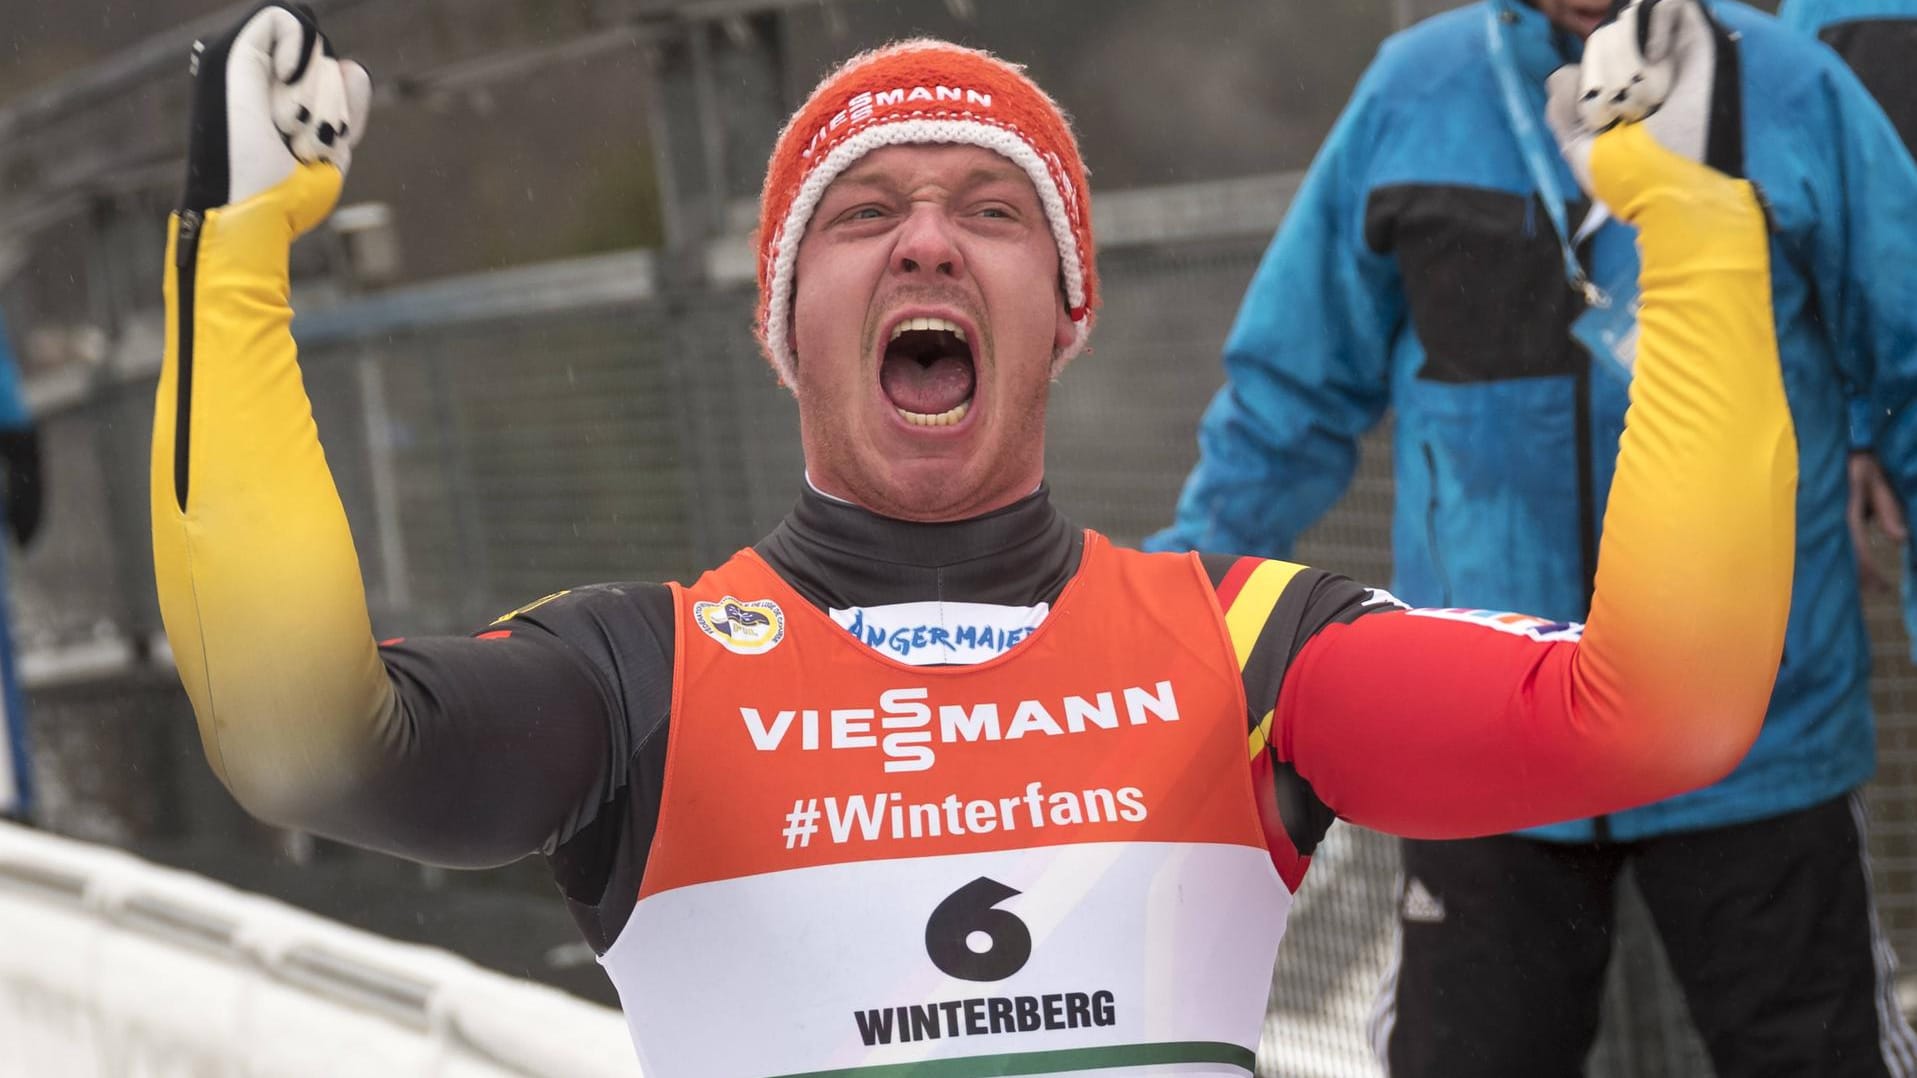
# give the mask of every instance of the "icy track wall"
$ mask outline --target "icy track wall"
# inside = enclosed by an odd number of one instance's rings
[[[488,972],[444,951],[395,943],[182,872],[161,869],[122,853],[0,823],[0,1074],[98,1078],[134,1074],[293,1078],[343,1074],[443,1076],[447,1078],[636,1078],[641,1074],[619,1014],[550,989]]]

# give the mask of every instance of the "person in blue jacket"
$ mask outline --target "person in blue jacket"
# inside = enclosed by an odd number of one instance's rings
[[[27,405],[4,320],[0,318],[0,508],[6,529],[23,548],[38,530],[42,508],[42,478],[37,427]],[[11,628],[4,600],[7,590],[4,558],[0,560],[0,817],[24,820],[33,818],[33,798],[24,694],[17,674]]]
[[[1917,0],[1786,0],[1778,7],[1778,18],[1786,25],[1817,37],[1841,55],[1889,116],[1908,149],[1917,154],[1917,58]]]
[[[1828,44],[1845,60],[1891,119],[1907,149],[1917,156],[1917,62],[1917,0],[1784,0],[1778,10],[1779,20]],[[1907,540],[1907,532],[1894,504],[1867,498],[1853,498],[1852,527],[1861,530],[1869,518],[1876,518],[1896,539]],[[1859,403],[1868,410],[1855,420],[1855,441],[1868,445],[1880,420],[1911,404],[1909,400],[1873,403],[1865,399]],[[1907,623],[1917,624],[1917,547],[1906,547],[1903,595]],[[1917,633],[1911,639],[1913,658],[1917,658]],[[1917,446],[1905,446],[1899,455],[1917,452]],[[1865,562],[1867,580],[1875,575]],[[1909,436],[1910,430],[1891,432]],[[1872,459],[1861,455],[1855,461]]]
[[[1664,106],[1696,109],[1702,159],[1755,180],[1769,202],[1777,335],[1799,444],[1798,553],[1788,640],[1765,729],[1744,763],[1721,784],[1650,806],[1512,836],[1405,844],[1398,955],[1372,1034],[1392,1075],[1578,1075],[1594,1039],[1621,870],[1631,866],[1719,1074],[1917,1074],[1917,1039],[1896,1010],[1893,959],[1872,911],[1859,789],[1874,771],[1874,740],[1859,562],[1845,510],[1856,496],[1906,506],[1917,492],[1917,407],[1899,407],[1917,388],[1917,173],[1887,117],[1835,55],[1752,8],[1725,0],[1644,0],[1620,7],[1645,28],[1709,33],[1715,59],[1706,99]],[[1228,379],[1199,426],[1200,461],[1183,488],[1174,525],[1145,544],[1152,549],[1204,548],[1283,558],[1350,484],[1362,435],[1393,411],[1395,593],[1414,606],[1521,609],[1568,622],[1584,619],[1631,374],[1634,234],[1587,203],[1544,129],[1545,83],[1609,14],[1605,0],[1483,0],[1429,19],[1385,42],[1319,154],[1247,291],[1223,354]],[[1853,449],[1875,444],[1901,497],[1867,459],[1852,479]],[[1852,441],[1852,402],[1868,399],[1875,429]]]

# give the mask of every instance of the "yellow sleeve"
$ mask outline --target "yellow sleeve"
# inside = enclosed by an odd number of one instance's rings
[[[1766,221],[1754,188],[1662,148],[1642,126],[1628,124],[1597,137],[1590,162],[1598,196],[1638,232],[1642,302],[1636,372],[1599,554],[1595,595],[1577,661],[1576,686],[1595,721],[1627,724],[1635,753],[1617,764],[1668,773],[1674,792],[1711,782],[1733,768],[1759,732],[1781,657],[1790,600],[1795,541],[1796,446],[1775,340]]]
[[[291,336],[287,258],[292,239],[321,220],[337,198],[342,178],[332,165],[302,165],[284,182],[242,203],[171,218],[166,272],[167,344],[158,390],[151,462],[151,513],[156,576],[164,624],[212,766],[242,805],[266,820],[294,825],[353,785],[372,745],[398,730],[395,696],[375,649],[353,540],[316,432]]]

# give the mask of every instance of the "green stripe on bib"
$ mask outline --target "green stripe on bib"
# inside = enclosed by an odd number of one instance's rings
[[[1077,1049],[1019,1053],[880,1065],[788,1074],[777,1078],[985,1078],[1186,1063],[1217,1063],[1241,1067],[1248,1075],[1254,1071],[1255,1054],[1242,1046],[1219,1042],[1164,1042]]]

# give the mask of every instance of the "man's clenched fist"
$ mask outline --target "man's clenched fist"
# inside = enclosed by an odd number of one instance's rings
[[[364,134],[371,92],[371,80],[361,64],[338,59],[306,6],[266,2],[225,35],[195,45],[193,64],[195,87],[183,210],[199,211],[242,202],[283,182],[301,164],[331,163],[343,174],[350,165],[352,148]]]
[[[1641,122],[1668,149],[1731,176],[1742,176],[1741,110],[1734,42],[1696,0],[1631,0],[1587,38],[1581,63],[1561,68],[1550,77],[1547,118],[1582,185],[1590,191],[1589,156],[1592,137],[1621,123]]]

